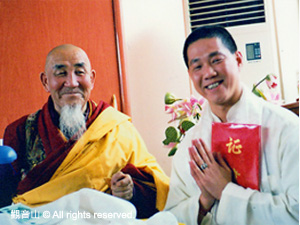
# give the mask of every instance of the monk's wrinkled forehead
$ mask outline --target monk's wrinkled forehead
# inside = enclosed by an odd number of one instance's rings
[[[91,65],[88,57],[86,53],[80,48],[76,46],[69,44],[64,44],[66,45],[61,45],[56,47],[49,52],[46,59],[45,70],[46,72],[48,68],[49,69],[53,69],[59,65],[64,65],[64,63],[71,63],[75,65],[84,65],[87,69],[91,70]]]

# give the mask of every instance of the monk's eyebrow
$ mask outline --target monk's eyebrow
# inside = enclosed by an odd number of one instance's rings
[[[56,70],[64,69],[68,67],[67,66],[63,64],[57,64],[52,67]],[[74,67],[80,68],[84,68],[86,64],[83,62],[82,63],[78,63],[74,64]]]
[[[83,62],[81,63],[77,63],[73,66],[78,67],[82,68],[85,67],[85,63]]]
[[[54,69],[58,70],[61,69],[66,68],[66,66],[62,64],[56,64],[54,67]]]

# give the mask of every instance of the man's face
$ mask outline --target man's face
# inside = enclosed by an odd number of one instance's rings
[[[60,113],[61,108],[66,105],[72,105],[79,104],[82,106],[82,110],[85,110],[86,104],[90,96],[91,90],[93,89],[95,76],[95,71],[91,70],[91,68],[89,60],[85,53],[80,49],[75,47],[69,47],[56,50],[48,57],[46,62],[45,73],[41,73],[41,79],[45,89],[50,93],[53,100],[55,109]]]
[[[233,54],[224,46],[220,39],[216,38],[207,38],[205,39],[200,39],[193,43],[189,46],[187,52],[189,69],[188,70],[190,77],[194,84],[195,89],[205,98],[208,100],[211,106],[231,106],[237,102],[240,97],[242,90],[239,79],[239,75],[242,64],[242,57],[239,51]]]

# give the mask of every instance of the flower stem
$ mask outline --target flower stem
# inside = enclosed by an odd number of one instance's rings
[[[253,87],[252,92],[264,81],[267,79],[267,76],[266,76]]]

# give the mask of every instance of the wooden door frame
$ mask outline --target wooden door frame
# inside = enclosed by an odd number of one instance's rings
[[[121,111],[130,116],[131,114],[130,106],[130,102],[128,96],[128,89],[126,71],[125,59],[124,46],[125,44],[123,36],[122,28],[123,28],[121,12],[120,0],[112,0],[115,28],[116,43],[117,55],[118,59],[117,60],[118,65],[120,90],[121,102]]]

